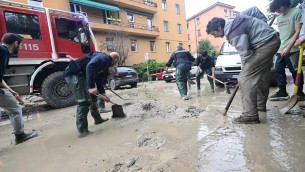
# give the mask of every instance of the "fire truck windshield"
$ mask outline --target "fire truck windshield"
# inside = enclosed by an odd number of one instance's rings
[[[18,13],[14,12],[4,12],[7,32],[19,34],[21,36],[25,39],[41,39],[40,25],[39,21],[38,16],[29,14]]]
[[[89,44],[89,42],[82,23],[81,21],[76,21],[70,20],[63,18],[58,18],[55,20],[56,24],[57,32],[59,37],[67,39],[84,44]]]

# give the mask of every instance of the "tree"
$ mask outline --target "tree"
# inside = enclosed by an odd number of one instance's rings
[[[216,49],[215,48],[211,43],[209,40],[205,39],[199,42],[198,50],[198,53],[201,53],[202,51],[206,51],[209,53],[207,54],[212,54],[216,53]]]
[[[119,64],[120,65],[124,65],[126,60],[128,57],[130,49],[130,35],[126,32],[108,32],[106,35],[107,40],[104,43],[103,42],[99,48],[100,50],[113,51],[118,52],[121,57]]]

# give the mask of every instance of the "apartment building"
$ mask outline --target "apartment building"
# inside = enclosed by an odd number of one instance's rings
[[[149,59],[155,59],[159,62],[164,62],[168,60],[172,52],[176,50],[178,45],[181,45],[187,47],[187,34],[186,23],[185,4],[184,0],[98,0],[11,0],[14,1],[39,6],[67,11],[79,12],[86,15],[93,31],[100,51],[105,52],[110,52],[116,50],[120,51],[122,56],[128,56],[125,62],[125,65],[131,65],[146,61],[145,60],[144,54],[147,53]]]
[[[200,41],[206,39],[210,40],[212,44],[216,49],[218,52],[220,49],[222,44],[225,39],[226,38],[215,38],[211,35],[207,35],[206,31],[206,27],[209,21],[214,17],[218,17],[226,19],[231,16],[236,15],[237,11],[234,10],[235,7],[224,3],[218,2],[216,2],[216,3],[187,19],[187,31],[188,45],[188,49],[192,54],[196,54],[197,52],[197,48],[199,44]]]

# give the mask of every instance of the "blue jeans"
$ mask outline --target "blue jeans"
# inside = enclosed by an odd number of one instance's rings
[[[276,55],[277,57],[275,65],[275,70],[277,83],[279,87],[284,86],[286,86],[287,82],[286,81],[286,75],[285,71],[286,65],[292,74],[295,83],[296,79],[298,63],[299,51],[291,53],[290,53],[286,56],[282,57],[280,53],[277,53]],[[303,87],[303,82],[304,84],[303,77],[303,72],[301,72],[301,82],[298,91],[298,93],[302,93]]]
[[[9,115],[10,120],[13,128],[13,133],[16,134],[20,134],[24,132],[24,122],[22,116],[22,109],[18,102],[15,98],[13,94],[7,89],[3,88],[0,88],[3,90],[3,93],[0,93],[0,108],[1,108],[6,111]]]
[[[98,98],[97,103],[99,109],[104,109],[105,107],[105,102],[102,98]]]

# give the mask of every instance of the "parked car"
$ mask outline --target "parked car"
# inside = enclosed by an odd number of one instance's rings
[[[237,82],[237,78],[241,70],[241,60],[239,55],[236,49],[226,41],[225,41],[222,46],[218,57],[217,58],[215,65],[215,78],[216,78],[224,82]],[[275,86],[277,85],[276,80],[274,68],[274,64],[271,70],[269,78],[270,84],[270,86]],[[222,84],[216,82],[214,83],[218,86]]]
[[[128,67],[117,67],[117,71],[116,73],[113,77],[109,77],[108,79],[108,83],[109,87],[113,90],[115,90],[122,86],[130,85],[132,88],[137,86],[137,84],[139,81],[138,74],[136,70],[132,68]]]
[[[176,79],[175,76],[176,72],[176,68],[168,68],[167,73],[164,73],[163,76],[163,80],[166,82],[171,82],[171,81]]]
[[[165,69],[166,68],[160,67],[158,67],[151,76],[152,76],[152,80],[163,80],[163,73]]]
[[[170,82],[176,79],[176,68],[169,68],[167,73],[163,74],[163,80],[166,82]],[[191,71],[190,69],[191,79],[195,79],[197,71],[197,66],[192,66]]]

